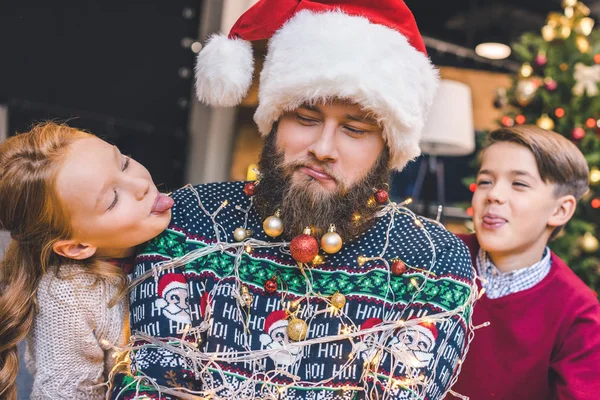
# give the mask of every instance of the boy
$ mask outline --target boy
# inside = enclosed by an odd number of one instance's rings
[[[524,400],[539,399],[600,399],[600,305],[593,293],[546,245],[573,216],[577,201],[588,189],[588,165],[576,146],[561,135],[531,125],[493,130],[480,155],[480,167],[477,178],[477,186],[472,202],[476,235],[462,236],[469,248],[485,293],[474,308],[473,323],[475,327],[488,321],[491,325],[476,331],[454,391],[473,400],[490,399]]]

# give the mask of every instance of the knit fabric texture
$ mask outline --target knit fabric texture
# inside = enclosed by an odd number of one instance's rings
[[[382,398],[412,398],[439,399],[450,386],[467,343],[473,291],[474,271],[465,245],[445,229],[424,219],[417,219],[409,213],[389,213],[378,218],[373,226],[358,237],[347,240],[337,254],[323,254],[323,263],[302,270],[289,253],[289,246],[256,246],[249,252],[242,247],[235,250],[215,251],[195,259],[182,267],[154,273],[133,288],[130,294],[133,341],[137,348],[131,352],[132,373],[117,384],[112,398],[129,399],[142,395],[152,398],[177,398],[163,389],[183,388],[215,399],[254,398],[317,399],[360,399],[370,392]],[[252,238],[267,244],[281,242],[281,238],[269,238],[262,229],[262,220],[243,191],[244,182],[204,184],[193,188],[183,188],[173,194],[175,200],[171,223],[167,230],[147,246],[137,258],[134,279],[149,273],[157,263],[234,242],[232,232],[241,226],[253,231]],[[355,336],[353,340],[326,340],[348,329],[357,332],[390,321],[405,321],[464,308],[430,327],[416,326]],[[300,302],[298,317],[308,323],[307,339],[325,342],[299,347],[287,334],[292,318],[285,318],[284,308],[295,300]],[[427,391],[392,384],[389,376],[399,379],[408,377],[427,382]],[[198,346],[195,356],[185,357],[175,341],[165,338],[181,338],[187,330],[187,341]],[[333,311],[323,297],[333,295],[338,290],[347,301],[340,312]],[[392,261],[401,259],[410,268],[403,275],[393,275],[383,260]],[[193,357],[206,358],[211,354],[231,354],[231,360],[194,362]],[[398,360],[399,349],[410,349],[412,368]],[[240,305],[240,289],[247,288],[252,297],[250,306]],[[265,289],[265,282],[278,276],[278,290],[272,294]],[[151,346],[138,338],[145,334],[165,343]],[[358,256],[375,257],[381,258],[358,265]],[[377,365],[369,373],[366,366],[375,360]],[[249,351],[246,361],[234,358]]]
[[[118,289],[112,284],[85,273],[80,266],[64,266],[58,274],[54,271],[49,272],[42,277],[37,292],[39,311],[34,320],[33,326],[27,337],[28,351],[27,366],[34,378],[31,399],[104,399],[107,391],[106,380],[113,363],[113,346],[124,346],[127,332],[127,324],[124,318],[126,307],[124,300],[109,309],[108,304]]]

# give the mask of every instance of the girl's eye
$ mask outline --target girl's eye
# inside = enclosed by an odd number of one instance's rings
[[[130,161],[131,160],[130,156],[125,156],[125,161],[123,166],[122,171],[124,171],[129,167]]]
[[[118,201],[118,194],[116,190],[114,190],[114,198],[112,202],[108,208],[107,207],[107,211],[109,211],[115,207]]]
[[[481,180],[477,181],[477,186],[481,186],[486,185],[491,183],[490,181],[486,180]]]

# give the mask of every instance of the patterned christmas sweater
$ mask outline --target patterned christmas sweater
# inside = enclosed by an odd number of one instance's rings
[[[471,334],[471,312],[476,292],[474,273],[468,251],[462,242],[442,227],[391,203],[381,209],[373,226],[358,237],[345,241],[341,250],[335,254],[319,253],[320,260],[301,265],[290,256],[289,244],[280,238],[271,238],[263,232],[263,222],[252,205],[252,199],[244,194],[244,181],[184,187],[173,194],[175,201],[169,228],[149,244],[137,258],[130,295],[130,320],[132,332],[131,373],[114,380],[112,398],[145,398],[286,399],[359,399],[363,398],[438,399],[443,397],[455,380]],[[234,229],[241,227],[253,231],[247,240],[238,243],[233,236]]]

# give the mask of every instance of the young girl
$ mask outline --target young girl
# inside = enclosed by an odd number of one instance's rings
[[[12,241],[0,265],[0,399],[16,399],[15,379],[19,366],[17,344],[27,336],[28,342],[29,365],[34,377],[32,399],[104,399],[106,390],[104,383],[112,362],[111,349],[124,343],[127,332],[124,302],[120,300],[128,282],[123,266],[133,255],[135,247],[159,234],[170,223],[172,200],[167,196],[159,193],[149,173],[143,166],[119,152],[117,148],[92,135],[63,125],[44,123],[33,128],[30,132],[13,137],[0,144],[0,228],[10,231]]]

